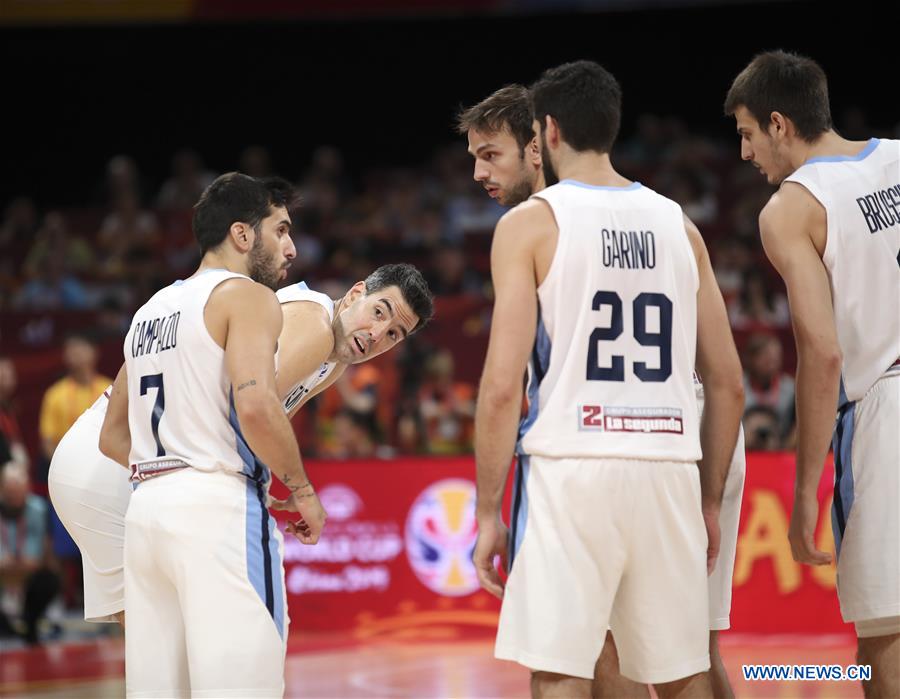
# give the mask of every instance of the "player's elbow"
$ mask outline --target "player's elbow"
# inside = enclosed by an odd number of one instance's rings
[[[843,362],[843,355],[838,345],[836,344],[828,347],[824,353],[823,359],[830,373],[840,374]]]
[[[823,352],[817,361],[820,363],[822,373],[828,382],[833,382],[840,379],[842,369],[843,359],[842,353],[839,348],[835,346]]]
[[[742,378],[739,374],[738,376],[729,381],[727,387],[727,391],[730,402],[739,407],[742,414],[745,403],[745,390]]]
[[[495,378],[491,379],[484,379],[481,384],[479,391],[479,403],[483,408],[496,409],[500,409],[514,403],[518,405],[521,400],[521,381],[518,382],[506,381]]]
[[[720,405],[726,405],[737,406],[742,412],[745,399],[745,392],[742,375],[739,371],[732,371],[721,374],[713,374],[707,379],[704,375],[704,390],[708,403],[714,402]]]
[[[235,412],[243,432],[250,432],[265,431],[273,418],[273,413],[280,409],[280,405],[274,395],[261,394],[235,398]]]
[[[106,457],[114,460],[114,448],[107,429],[104,427],[100,433],[98,445],[100,452]]]
[[[828,341],[815,337],[806,338],[802,334],[798,334],[798,362],[818,367],[819,371],[829,376],[839,375],[842,367],[843,357],[840,347],[836,341]]]

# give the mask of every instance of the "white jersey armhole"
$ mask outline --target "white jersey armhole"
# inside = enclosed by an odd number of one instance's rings
[[[802,167],[786,180],[787,181],[796,184],[805,189],[814,200],[824,209],[826,218],[826,225],[825,234],[826,238],[825,245],[822,256],[822,260],[828,270],[833,269],[836,258],[835,248],[836,244],[833,240],[834,236],[829,235],[830,229],[830,216],[828,207],[823,194],[817,185],[812,182],[812,178],[808,177],[803,174],[798,174]],[[797,179],[792,178],[797,175]]]
[[[206,299],[200,312],[203,328],[203,332],[199,334],[203,342],[207,344],[210,348],[216,351],[221,355],[224,355],[225,349],[219,345],[211,335],[205,319],[205,311],[212,296],[216,289],[223,283],[232,279],[246,279],[252,282],[248,277],[235,273],[235,276],[229,276],[220,280],[210,289]]]
[[[551,261],[544,279],[536,288],[538,295],[553,287],[556,278],[559,274],[556,270],[563,264],[559,261],[565,257],[560,253],[564,244],[563,239],[562,228],[558,218],[557,213],[550,201],[538,193],[533,195],[535,199],[539,199],[548,209],[557,228],[557,240]]]
[[[686,216],[681,206],[674,201],[673,203],[677,210],[678,214],[681,218],[685,241],[689,250],[689,259],[693,277],[693,284],[695,291],[695,295],[699,294],[700,287],[699,276],[699,270],[697,258],[687,230],[686,221]],[[705,249],[706,247],[706,242],[700,231],[699,226],[697,229],[703,243]]]

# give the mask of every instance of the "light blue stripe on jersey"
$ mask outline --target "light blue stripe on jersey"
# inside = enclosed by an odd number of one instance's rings
[[[844,155],[815,157],[804,162],[803,165],[819,163],[838,162],[847,162],[860,161],[866,158],[873,152],[880,142],[879,138],[871,138],[865,148],[861,152],[854,156],[842,156]]]
[[[642,184],[636,181],[630,185],[624,186],[608,186],[592,185],[575,180],[569,179],[561,180],[559,184],[564,184],[594,190],[619,191],[632,191],[641,188]]]
[[[305,281],[301,281],[296,284],[296,285],[299,289],[304,290],[309,290],[309,288]]]
[[[843,379],[841,375],[839,385],[838,410],[839,412],[849,401],[847,396]]]
[[[509,557],[508,565],[510,570],[521,545],[524,535],[527,521],[528,509],[528,501],[527,484],[530,468],[530,456],[524,455],[519,457],[517,461],[513,492],[510,534]]]
[[[233,387],[230,392],[229,401],[230,408],[229,415],[229,421],[235,433],[236,441],[236,449],[242,460],[243,465],[241,473],[251,479],[265,484],[269,482],[270,477],[269,470],[256,456],[251,450],[244,437],[241,430],[236,412]]]
[[[832,526],[837,556],[839,555],[843,536],[854,500],[854,489],[852,455],[852,451],[855,421],[854,422],[856,402],[845,402],[840,409],[833,439],[833,444],[835,475],[832,509]]]
[[[263,485],[249,480],[246,483],[246,549],[248,578],[272,617],[280,636],[284,640],[284,595],[282,589],[282,563],[277,541],[274,536],[275,521],[263,507]]]
[[[528,431],[533,425],[539,415],[539,388],[548,369],[551,351],[551,342],[543,323],[540,306],[538,306],[538,321],[534,345],[529,363],[530,371],[530,379],[527,392],[528,412],[520,424],[516,449],[517,454],[524,454],[522,447],[522,441]]]

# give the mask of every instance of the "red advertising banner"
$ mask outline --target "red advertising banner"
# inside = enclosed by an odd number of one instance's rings
[[[743,632],[776,633],[853,633],[853,627],[841,620],[836,591],[836,568],[834,564],[814,567],[798,564],[793,560],[787,536],[792,503],[795,466],[794,455],[790,453],[752,453],[747,455],[747,468],[733,581],[732,629]],[[818,490],[819,516],[815,539],[818,549],[834,553],[834,541],[831,526],[833,463],[829,455]]]
[[[285,536],[285,569],[292,628],[296,630],[353,630],[358,637],[415,635],[447,639],[469,630],[476,634],[494,631],[500,603],[480,589],[470,558],[476,537],[474,463],[470,457],[453,458],[405,458],[389,461],[308,462],[308,466],[330,519],[317,546],[304,546],[290,536]],[[851,630],[840,619],[835,590],[835,566],[812,568],[793,562],[787,537],[792,491],[794,462],[791,454],[749,454],[734,576],[732,628],[740,632],[783,633],[838,633]],[[834,550],[830,526],[830,486],[833,470],[829,461],[820,491],[820,522],[816,537],[821,549]]]
[[[355,630],[359,636],[402,635],[404,630],[417,629],[420,639],[425,626],[435,638],[459,634],[458,627],[470,626],[474,632],[494,630],[500,602],[480,589],[470,555],[476,538],[474,464],[471,458],[429,458],[384,461],[306,462],[329,518],[318,545],[305,546],[289,535],[285,536],[285,572],[292,628],[304,630]]]

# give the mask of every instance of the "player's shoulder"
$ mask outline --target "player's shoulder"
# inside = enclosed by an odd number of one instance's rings
[[[546,200],[538,196],[534,196],[514,207],[504,214],[498,222],[496,229],[496,235],[515,235],[523,239],[529,236],[544,233],[550,227],[556,226],[556,219],[552,208]]]
[[[696,259],[700,261],[704,260],[708,255],[705,242],[699,229],[689,217],[682,212],[682,219],[686,236]]]
[[[277,298],[273,290],[242,275],[225,278],[214,287],[210,293],[210,298],[226,299],[230,302],[243,302],[247,304],[257,302],[277,305]]]
[[[275,292],[279,302],[283,305],[298,303],[316,307],[325,312],[329,317],[333,314],[334,302],[328,295],[311,289],[304,281],[281,288]]]
[[[334,333],[329,315],[324,308],[314,303],[292,303],[283,307],[283,324],[279,342],[283,361],[292,356],[316,357],[323,362],[334,348]]]
[[[233,318],[239,316],[255,317],[261,322],[267,322],[277,317],[280,324],[281,316],[280,306],[273,290],[244,276],[235,276],[223,280],[211,290],[206,309],[222,318]]]
[[[325,333],[330,337],[332,333],[332,314],[326,306],[316,300],[295,298],[287,302],[282,300],[279,295],[280,306],[285,320],[284,328],[286,332],[296,326],[298,332],[302,333],[303,331]]]
[[[896,156],[900,156],[900,139],[874,138],[870,140],[872,149],[875,150],[883,151]]]
[[[787,228],[795,230],[803,230],[803,225],[797,225],[818,218],[824,219],[825,211],[818,199],[804,186],[797,182],[785,180],[760,211],[759,218],[760,229],[766,229]]]

